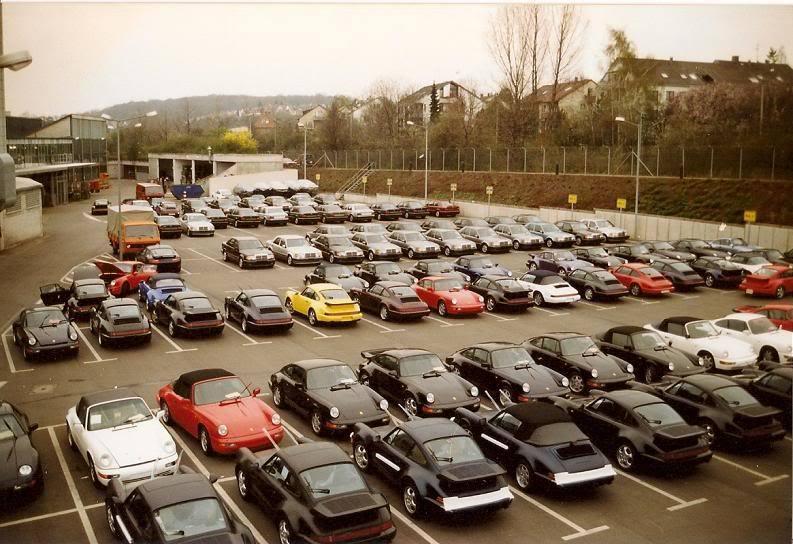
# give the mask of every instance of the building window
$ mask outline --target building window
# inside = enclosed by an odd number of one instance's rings
[[[675,92],[673,91],[666,91],[666,98],[667,100],[671,100],[674,98],[675,94]]]
[[[41,207],[41,193],[38,189],[34,191],[30,191],[25,194],[25,209],[32,209]]]

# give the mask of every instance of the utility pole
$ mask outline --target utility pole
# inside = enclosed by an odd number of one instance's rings
[[[759,133],[761,136],[763,132],[764,112],[764,85],[761,84],[760,89],[761,89],[760,104],[760,120]]]

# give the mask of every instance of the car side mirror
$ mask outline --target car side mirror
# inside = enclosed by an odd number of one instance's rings
[[[257,387],[258,388],[254,388],[252,392],[252,396],[255,397],[259,396],[261,393],[261,389]]]
[[[32,433],[33,432],[39,428],[39,424],[37,423],[36,423],[29,425],[28,430],[28,431]]]
[[[155,418],[161,421],[162,421],[165,415],[165,411],[163,410],[157,410],[154,414]]]
[[[212,473],[208,474],[208,479],[210,482],[212,484],[216,483],[220,478],[220,476],[216,474]]]
[[[670,347],[672,346],[673,342],[674,341],[670,340],[667,342]]]
[[[303,383],[297,382],[295,385],[296,388],[301,391],[305,391],[306,389],[306,385]]]

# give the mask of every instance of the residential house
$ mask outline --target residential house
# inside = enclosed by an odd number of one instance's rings
[[[409,121],[419,125],[427,124],[430,119],[430,107],[433,85],[428,85],[403,98],[400,102],[398,110],[398,122],[401,127]],[[470,100],[470,108],[465,108],[476,114],[481,110],[485,103],[483,98],[460,84],[451,80],[435,84],[436,85],[441,114],[459,100]]]
[[[589,79],[575,79],[571,81],[557,83],[555,97],[552,84],[541,86],[531,96],[538,109],[538,118],[542,120],[546,119],[556,107],[560,111],[570,114],[581,110],[588,106],[593,104],[596,98],[597,83]]]
[[[298,121],[299,126],[301,124],[309,129],[317,129],[326,118],[328,113],[326,106],[319,105],[307,110],[304,110]]]

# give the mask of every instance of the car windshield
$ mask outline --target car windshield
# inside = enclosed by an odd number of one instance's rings
[[[717,267],[723,270],[735,270],[737,269],[736,265],[735,265],[729,261],[725,260],[717,260],[712,263]]]
[[[493,237],[497,236],[496,232],[491,228],[482,227],[480,228],[473,229],[480,238],[487,237]]]
[[[295,208],[296,212],[301,213],[315,213],[315,209],[313,207],[309,206],[296,206]]]
[[[214,309],[211,303],[207,298],[199,297],[184,299],[182,303],[184,310],[203,309]]]
[[[191,537],[219,531],[229,531],[224,513],[217,499],[213,498],[203,498],[180,503],[158,509],[152,514],[166,542],[174,541],[187,537]]]
[[[439,262],[435,262],[427,263],[427,272],[431,274],[443,274],[453,272],[453,268],[446,262],[441,261]]]
[[[396,205],[389,203],[383,203],[379,205],[379,209],[385,211],[390,210],[394,210],[396,209]]]
[[[48,310],[44,311],[37,311],[28,313],[25,319],[25,326],[31,328],[37,328],[49,325],[56,325],[67,321],[63,313],[59,310]]]
[[[749,244],[743,239],[741,238],[733,238],[732,241],[733,245],[741,245],[745,246]]]
[[[106,207],[107,206],[110,204],[108,200],[95,200],[94,203],[97,206],[102,206]]]
[[[597,346],[591,338],[587,336],[566,338],[561,340],[561,345],[562,355],[579,355],[588,352],[593,352],[598,351]]]
[[[127,304],[123,305],[113,306],[108,309],[109,318],[114,321],[123,320],[134,320],[134,322],[139,322],[141,317],[140,308],[135,304]]]
[[[286,246],[289,247],[296,247],[307,246],[309,245],[307,241],[303,238],[287,238],[286,240],[285,238]]]
[[[564,232],[555,225],[551,224],[542,224],[543,230],[543,232],[547,233]]]
[[[554,257],[556,261],[570,261],[575,260],[575,257],[572,252],[568,251],[559,251],[554,254]]]
[[[458,231],[454,230],[450,230],[446,231],[441,231],[435,232],[435,236],[442,240],[446,240],[461,239],[462,237]]]
[[[321,291],[322,296],[329,301],[350,301],[350,297],[344,290],[340,289],[329,289]]]
[[[244,250],[262,249],[264,247],[261,241],[257,239],[252,239],[248,240],[238,240],[239,245],[239,249]]]
[[[156,225],[129,225],[125,227],[125,236],[129,238],[141,237],[142,238],[150,238],[159,237],[159,232]]]
[[[537,283],[541,285],[567,284],[567,283],[564,279],[557,275],[550,276],[540,277]]]
[[[398,274],[402,272],[401,268],[397,264],[393,263],[388,263],[386,264],[378,265],[375,270],[376,274],[380,275],[391,274]]]
[[[620,283],[610,272],[603,270],[599,270],[601,271],[596,271],[590,272],[595,278],[608,284],[612,285]]]
[[[94,431],[106,429],[125,424],[132,424],[152,418],[152,414],[145,402],[140,397],[117,400],[92,406],[88,410],[87,414],[86,429],[89,431]]]
[[[772,277],[776,276],[778,272],[773,268],[767,267],[763,267],[765,268],[761,268],[753,274],[763,276]]]
[[[437,291],[459,291],[464,288],[462,282],[454,278],[450,278],[448,279],[441,279],[434,282],[434,289]]]
[[[749,330],[754,334],[761,334],[773,332],[777,330],[777,328],[768,318],[764,317],[753,319],[748,322]]]
[[[768,260],[761,256],[756,256],[758,257],[749,257],[745,259],[745,263],[749,265],[760,265],[771,264]]]
[[[656,333],[647,331],[649,332],[641,332],[631,335],[631,339],[635,350],[648,350],[653,349],[658,346],[662,347],[666,345],[662,338]]]
[[[640,255],[649,254],[650,252],[648,248],[646,246],[642,245],[637,245],[632,247],[630,252],[635,255]]]
[[[171,287],[185,287],[184,283],[181,279],[175,278],[170,278],[166,279],[160,279],[155,282],[154,288],[159,289]]]
[[[327,236],[327,241],[330,246],[339,246],[346,247],[352,245],[350,239],[344,236]]]
[[[370,234],[363,237],[367,243],[371,244],[374,243],[386,243],[388,242],[385,237],[381,234]]]
[[[771,250],[766,250],[766,255],[767,259],[774,261],[784,260],[784,256],[779,250],[773,249],[769,249]]]
[[[156,249],[151,249],[151,253],[154,258],[172,258],[177,256],[175,251],[171,248],[160,248]]]
[[[729,385],[731,386],[722,387],[714,390],[714,395],[722,400],[731,407],[740,407],[758,404],[758,401],[742,387],[737,385]]]
[[[251,303],[254,307],[258,309],[271,308],[281,308],[281,302],[278,296],[274,295],[258,295],[250,298]]]
[[[194,405],[200,405],[215,404],[227,400],[246,397],[251,395],[245,384],[237,377],[228,377],[199,383],[194,386],[193,391]]]
[[[689,240],[689,243],[692,248],[708,248],[711,246],[705,242],[701,240]]]
[[[175,217],[171,216],[158,216],[156,219],[157,223],[161,225],[173,225],[178,224],[178,220]]]
[[[12,413],[7,413],[5,414],[0,414],[0,441],[14,438],[18,438],[24,435],[25,433],[19,422]]]
[[[655,250],[673,250],[675,249],[672,245],[667,242],[654,242],[653,246]]]
[[[206,220],[206,216],[202,214],[198,213],[189,213],[191,214],[186,214],[182,219],[186,222],[205,222]]]
[[[594,220],[594,225],[598,228],[605,228],[614,227],[614,226],[610,221],[606,220],[596,220],[595,222]]]
[[[424,445],[434,458],[437,463],[441,466],[452,464],[481,461],[484,461],[484,456],[479,448],[472,438],[468,436],[453,436],[455,437],[439,438],[425,442]]]
[[[514,235],[519,234],[529,234],[529,232],[524,225],[509,225],[501,228]]]
[[[425,237],[420,233],[411,231],[407,231],[403,233],[404,239],[404,240],[408,242],[417,241],[421,241],[425,240]]]
[[[650,427],[655,428],[669,425],[684,424],[685,422],[679,414],[670,406],[663,402],[659,402],[638,406],[634,408],[634,412],[642,418]]]
[[[274,196],[264,199],[267,201],[269,200],[270,203],[274,205],[283,205],[286,201],[287,200],[283,197],[279,196]]]
[[[356,205],[355,203],[349,205],[349,209],[354,210],[366,211],[371,209],[367,206],[368,205],[357,203]]]
[[[324,268],[326,277],[347,278],[351,277],[352,273],[350,269],[346,266],[342,265],[331,265]]]
[[[326,389],[336,385],[345,383],[349,384],[357,382],[356,375],[348,365],[342,364],[328,366],[311,369],[307,371],[306,385],[307,389]]]
[[[686,326],[686,330],[689,336],[694,339],[718,336],[719,334],[717,330],[709,321],[695,321],[687,324]]]
[[[339,212],[343,210],[338,205],[334,204],[327,204],[329,205],[325,205],[324,210],[326,212]]]
[[[411,299],[411,301],[419,301],[414,290],[406,286],[394,286],[389,288],[389,291],[395,296],[401,299]]]
[[[437,355],[429,353],[421,354],[404,357],[399,361],[400,375],[406,377],[423,375],[432,372],[446,372],[444,365]]]
[[[513,367],[517,365],[534,362],[531,356],[525,348],[521,347],[510,347],[506,348],[500,349],[491,352],[491,361],[494,368],[504,368]]]
[[[313,498],[323,499],[331,496],[369,490],[360,473],[351,462],[332,464],[306,470],[300,473],[300,476],[305,483]]]
[[[78,298],[82,297],[86,297],[94,295],[102,295],[106,294],[106,290],[104,284],[90,284],[77,287],[75,291]]]

